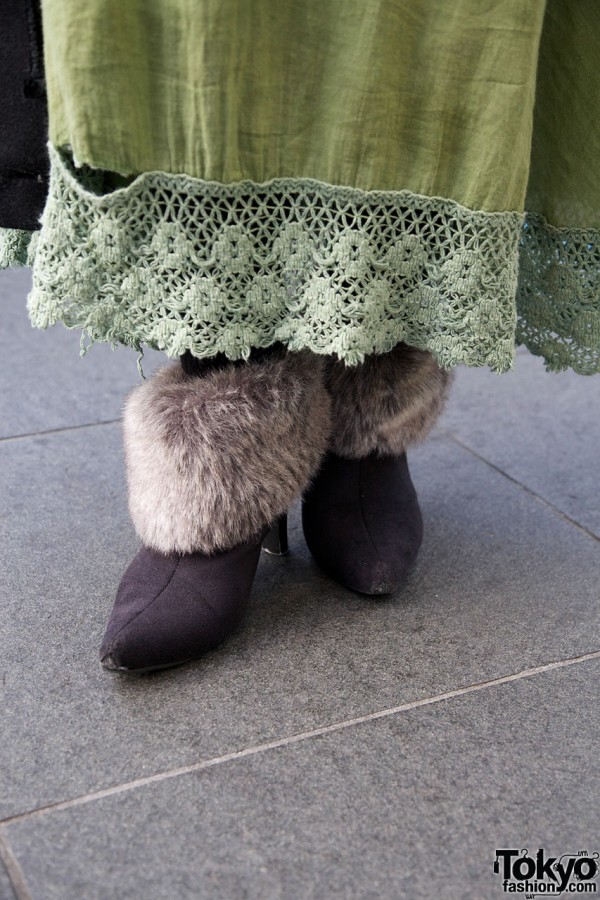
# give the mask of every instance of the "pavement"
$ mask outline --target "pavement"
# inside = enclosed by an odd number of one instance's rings
[[[389,600],[369,600],[346,591],[320,573],[305,547],[295,509],[288,558],[262,557],[246,625],[224,645],[195,664],[139,678],[105,673],[96,656],[118,580],[139,546],[127,513],[119,417],[124,394],[139,380],[134,352],[98,345],[80,360],[78,334],[58,327],[45,333],[30,329],[25,309],[29,272],[0,272],[0,897],[4,900],[187,900],[455,898],[500,898],[532,877],[553,880],[544,860],[559,860],[577,892],[600,884],[589,876],[600,844],[600,596],[600,378],[546,373],[541,361],[520,348],[515,371],[502,376],[460,368],[449,407],[429,440],[408,455],[425,518],[426,534],[419,561],[404,589]],[[159,353],[147,353],[146,372],[165,362]]]

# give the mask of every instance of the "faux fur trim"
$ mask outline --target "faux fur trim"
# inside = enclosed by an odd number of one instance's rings
[[[398,455],[427,435],[442,410],[448,394],[452,376],[450,372],[439,367],[431,353],[400,344],[390,352],[380,355],[368,356],[361,365],[352,368],[337,360],[329,361],[326,373],[326,384],[332,398],[332,435],[330,449],[339,456],[352,459],[362,458],[374,452],[383,455]]]
[[[229,549],[257,534],[285,511],[304,490],[317,469],[327,446],[330,430],[330,400],[323,384],[323,360],[307,350],[275,358],[217,369],[200,377],[186,374],[179,363],[164,368],[134,390],[126,402],[124,414],[124,436],[128,475],[130,512],[137,532],[144,545],[164,553],[212,552]]]

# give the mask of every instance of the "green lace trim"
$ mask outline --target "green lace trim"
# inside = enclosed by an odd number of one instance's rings
[[[385,352],[401,341],[431,351],[444,368],[461,363],[504,371],[511,367],[515,348],[517,277],[519,249],[535,269],[535,254],[548,256],[543,230],[531,224],[523,237],[523,216],[517,212],[487,213],[469,210],[450,200],[424,197],[405,192],[370,192],[327,185],[307,179],[280,179],[264,184],[244,183],[226,185],[157,172],[141,174],[128,186],[100,195],[97,172],[76,171],[52,147],[50,192],[36,250],[29,306],[32,324],[44,328],[58,321],[83,331],[82,340],[122,343],[140,349],[143,343],[177,357],[187,349],[200,358],[222,352],[232,359],[247,357],[251,349],[282,341],[294,350],[306,348],[357,363],[367,354]],[[529,338],[524,329],[538,282],[524,276],[520,293],[521,339]]]
[[[34,246],[32,246],[32,238],[37,237],[37,232],[15,229],[0,228],[0,270],[6,268],[12,267],[27,266],[32,264]]]
[[[548,224],[542,217],[529,214],[525,223],[521,243],[519,279],[517,299],[518,318],[517,327],[517,341],[526,345],[532,353],[544,357],[547,369],[551,371],[561,371],[571,367],[576,373],[588,375],[600,372],[600,234],[597,230],[559,229]]]

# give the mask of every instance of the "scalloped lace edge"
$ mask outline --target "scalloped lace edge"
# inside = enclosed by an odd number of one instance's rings
[[[402,192],[365,191],[302,179],[278,179],[262,185],[249,182],[227,185],[158,172],[144,173],[124,188],[100,195],[100,174],[86,169],[75,172],[69,162],[52,148],[50,190],[33,262],[33,288],[28,301],[32,324],[44,328],[58,321],[82,331],[82,347],[100,340],[141,349],[143,343],[174,358],[187,350],[201,358],[223,353],[231,359],[246,358],[252,349],[282,341],[291,349],[333,354],[353,365],[370,353],[384,353],[401,341],[431,352],[442,367],[486,365],[499,373],[512,367],[517,341],[544,356],[550,369],[571,367],[585,374],[600,370],[597,233],[554,230],[540,218],[515,212],[490,213],[470,210],[451,200]]]
[[[551,225],[541,216],[529,213],[526,218],[520,243],[519,281],[516,300],[518,316],[516,338],[518,343],[523,344],[534,354],[543,357],[548,371],[561,371],[571,368],[579,374],[591,375],[600,372],[600,229],[558,228]]]
[[[31,266],[33,261],[37,232],[25,230],[8,228],[0,228],[0,270],[5,268]]]

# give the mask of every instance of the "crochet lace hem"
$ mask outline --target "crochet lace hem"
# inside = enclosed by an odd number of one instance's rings
[[[516,342],[526,345],[531,352],[544,358],[549,371],[560,371],[571,367],[576,373],[588,375],[600,372],[600,231],[594,229],[556,228],[548,224],[541,216],[529,214],[525,222],[521,242],[517,305],[518,315]]]
[[[31,239],[37,236],[37,232],[8,228],[0,228],[0,270],[4,268],[26,266],[31,265],[32,261],[32,254],[30,254],[30,247],[33,252],[34,243]]]
[[[366,191],[328,185],[308,179],[278,179],[265,184],[246,182],[228,185],[157,172],[141,174],[129,185],[106,194],[98,193],[98,172],[74,168],[52,148],[50,192],[37,245],[29,307],[33,325],[44,328],[58,321],[83,331],[82,342],[107,341],[140,349],[143,343],[175,357],[187,350],[200,358],[222,353],[232,359],[246,358],[252,349],[283,341],[292,351],[307,348],[319,354],[333,354],[353,365],[369,354],[385,352],[401,341],[432,352],[443,368],[461,363],[504,371],[512,366],[515,347],[519,249],[532,264],[522,280],[519,337],[539,351],[540,324],[531,331],[529,308],[535,308],[540,323],[536,260],[550,271],[552,262],[544,228],[534,221],[523,230],[523,215],[516,212],[490,213],[469,210],[450,200],[420,196],[407,192]],[[588,348],[592,325],[578,326],[588,341],[584,365],[574,345],[557,329],[561,352],[588,370],[599,362],[600,351]],[[562,367],[566,356],[548,358],[554,368]]]

